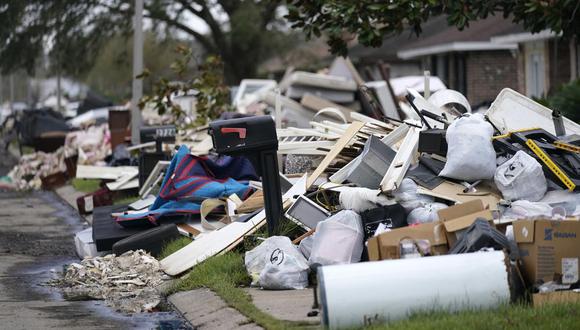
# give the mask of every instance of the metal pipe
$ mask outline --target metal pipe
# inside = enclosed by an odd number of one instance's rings
[[[427,257],[412,259],[389,260],[345,265],[324,266],[318,269],[318,297],[321,307],[323,324],[331,329],[344,328],[356,328],[406,318],[413,312],[442,310],[451,312],[468,309],[483,309],[496,307],[510,301],[510,290],[507,257],[503,251],[494,251],[452,255]]]
[[[141,113],[138,105],[143,94],[143,83],[142,78],[136,78],[143,73],[143,0],[135,0],[134,26],[133,45],[133,66],[131,110],[131,140],[133,144],[140,144]]]

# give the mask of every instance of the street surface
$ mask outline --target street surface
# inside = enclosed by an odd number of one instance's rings
[[[65,264],[79,260],[75,254],[73,233],[83,228],[77,212],[51,192],[38,192],[24,193],[0,191],[0,329],[170,329],[178,329],[184,326],[182,319],[173,312],[152,313],[129,316],[121,315],[112,311],[99,301],[66,301],[60,293],[59,289],[43,285],[49,280],[57,277],[57,271],[62,271]],[[0,176],[5,174],[11,163],[6,156],[0,154]]]

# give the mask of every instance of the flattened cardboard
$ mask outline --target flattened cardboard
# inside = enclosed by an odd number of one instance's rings
[[[443,199],[457,203],[465,203],[477,199],[481,199],[483,202],[485,207],[491,210],[498,210],[498,203],[501,198],[501,193],[498,192],[496,188],[492,187],[485,182],[483,182],[475,187],[477,192],[462,193],[465,186],[445,180],[435,188],[431,190],[428,190],[421,187],[418,188],[418,193],[427,195]]]
[[[523,264],[523,275],[528,284],[531,285],[539,281],[547,282],[556,279],[561,279],[563,283],[569,283],[578,278],[578,260],[580,260],[580,221],[574,220],[520,220],[513,223],[514,229],[514,237],[519,248]]]
[[[395,259],[399,259],[399,244],[401,240],[405,239],[424,240],[428,240],[431,245],[432,254],[439,255],[445,254],[448,250],[447,245],[447,241],[443,225],[438,221],[433,223],[427,223],[408,227],[398,228],[371,238],[367,242],[367,247],[369,256],[369,260],[374,261],[378,260]]]
[[[455,205],[438,211],[439,220],[443,222],[448,242],[450,247],[454,245],[458,238],[458,234],[463,230],[468,228],[477,218],[483,218],[489,221],[493,221],[493,215],[491,211],[485,209],[483,201],[478,199],[464,203]]]
[[[547,304],[561,303],[565,303],[580,302],[580,291],[574,291],[571,290],[567,291],[560,291],[545,293],[541,293],[533,294],[533,303],[534,307],[540,307]]]

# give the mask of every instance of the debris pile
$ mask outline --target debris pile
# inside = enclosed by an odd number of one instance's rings
[[[156,289],[163,281],[163,273],[160,269],[159,262],[143,250],[127,252],[119,256],[107,255],[102,257],[86,258],[79,263],[73,263],[67,266],[63,279],[59,284],[64,288],[65,295],[70,299],[91,299],[104,300],[106,304],[118,311],[125,313],[135,313],[151,311],[160,303],[160,294]]]
[[[421,78],[399,79],[395,88],[389,79],[365,82],[348,59],[337,59],[326,73],[288,72],[281,81],[244,79],[233,98],[234,113],[227,113],[207,126],[182,132],[174,125],[144,127],[140,129],[141,145],[127,146],[129,113],[113,114],[124,120],[109,121],[111,137],[95,128],[70,138],[79,154],[76,178],[102,179],[101,188],[76,200],[82,213],[93,213],[91,228],[77,235],[77,251],[81,257],[141,249],[157,256],[166,243],[182,235],[192,239],[191,243],[156,263],[141,253],[89,259],[68,269],[66,280],[74,289],[111,302],[125,297],[138,298],[132,307],[115,307],[135,311],[148,310],[156,300],[143,299],[164,273],[177,277],[215,255],[231,251],[262,228],[271,237],[245,255],[245,263],[255,285],[268,289],[299,289],[310,285],[325,293],[317,297],[325,325],[331,328],[358,327],[399,318],[425,309],[455,311],[470,308],[489,308],[528,296],[556,294],[545,290],[566,288],[569,294],[579,287],[580,231],[580,126],[511,89],[503,89],[488,109],[473,110],[465,96],[439,86],[434,90],[408,87],[434,86],[430,78],[420,85]],[[89,166],[97,144],[88,142],[96,133],[110,143],[114,159],[105,166]],[[139,196],[137,201],[124,205],[113,205],[114,194],[121,191]],[[296,225],[292,234],[281,238],[282,226],[289,223]],[[133,161],[138,153],[138,167]]]

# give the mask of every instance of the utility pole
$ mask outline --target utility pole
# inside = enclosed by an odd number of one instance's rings
[[[11,112],[12,114],[14,111],[14,105],[13,107],[14,99],[14,74],[10,74],[9,81],[9,98],[10,102],[9,104]]]
[[[135,0],[134,28],[133,45],[133,75],[131,109],[131,135],[133,144],[139,144],[140,140],[141,114],[138,105],[143,93],[143,87],[142,78],[137,78],[143,71],[143,0]]]

